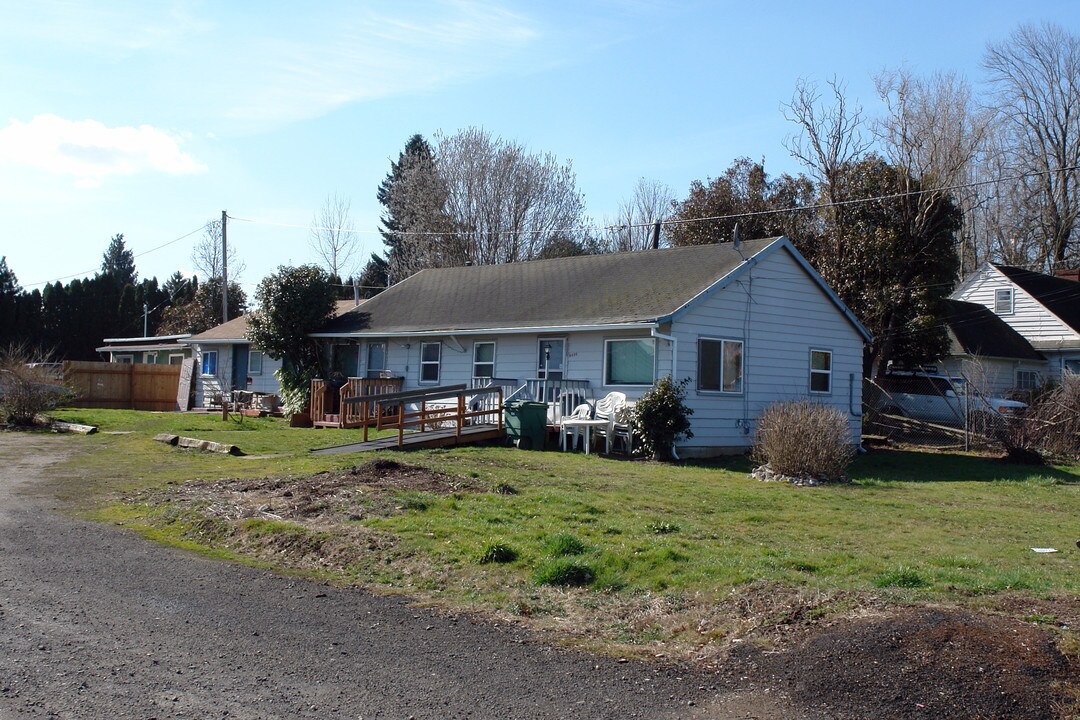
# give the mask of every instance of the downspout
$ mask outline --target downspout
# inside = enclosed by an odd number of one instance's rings
[[[650,331],[651,337],[667,341],[671,344],[671,377],[674,382],[677,378],[677,362],[678,352],[677,354],[678,341],[676,337],[672,335],[664,334],[659,332],[657,327],[653,327]],[[680,460],[676,446],[673,442],[672,449],[672,455],[675,460]]]

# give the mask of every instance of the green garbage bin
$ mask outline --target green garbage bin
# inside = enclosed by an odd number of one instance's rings
[[[505,405],[505,424],[507,436],[514,440],[516,446],[522,449],[530,449],[543,450],[545,446],[547,427],[547,407],[545,403],[529,401],[513,401]]]

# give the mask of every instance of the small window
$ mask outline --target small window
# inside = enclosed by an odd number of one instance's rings
[[[202,367],[201,371],[202,375],[211,376],[216,375],[217,369],[217,351],[204,351],[202,357]]]
[[[262,374],[263,370],[263,352],[253,350],[249,352],[248,361],[248,374],[257,375]]]
[[[832,354],[830,351],[816,350],[810,350],[810,391],[813,393],[831,393],[831,358]]]
[[[386,369],[386,351],[387,347],[385,342],[368,342],[367,349],[367,371],[370,373],[378,373]]]
[[[724,340],[702,339],[699,342],[699,361],[698,384],[699,390],[738,393],[743,392],[743,342],[738,340]]]
[[[1014,294],[1011,288],[995,289],[994,312],[1000,315],[1014,313]]]
[[[474,345],[473,378],[490,378],[494,377],[495,352],[495,342],[476,342]]]
[[[438,383],[440,375],[441,347],[441,343],[421,343],[421,352],[420,383]]]
[[[1016,389],[1023,391],[1032,391],[1037,389],[1039,385],[1039,377],[1037,371],[1022,369],[1016,370]]]
[[[157,364],[157,355],[153,353],[148,353],[145,357],[145,364]]]
[[[114,355],[114,362],[125,364],[133,364],[133,355],[128,354],[126,355]]]
[[[185,358],[184,354],[170,354],[168,360],[168,365],[182,365]]]
[[[654,381],[654,358],[655,346],[652,339],[642,339],[609,340],[605,341],[605,385],[614,386],[651,386]]]
[[[1069,373],[1076,374],[1080,374],[1080,360],[1066,360],[1065,363],[1065,370]]]

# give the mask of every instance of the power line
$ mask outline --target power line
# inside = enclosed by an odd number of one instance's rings
[[[156,251],[185,239],[204,229],[204,225],[174,239],[152,248],[133,255],[133,259],[141,257]],[[34,287],[51,284],[55,282],[86,276],[97,271],[97,267],[92,269],[83,271],[66,276],[56,278],[46,281],[31,283],[27,283],[25,287]]]

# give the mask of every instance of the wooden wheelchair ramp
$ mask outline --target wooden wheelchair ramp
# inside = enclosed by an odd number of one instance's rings
[[[404,436],[400,445],[397,436],[389,436],[373,440],[313,450],[312,455],[328,455],[381,450],[407,450],[432,448],[479,443],[503,439],[506,431],[493,424],[465,426],[459,436],[455,428],[449,428],[408,433]]]
[[[368,440],[369,425],[363,425],[364,441],[315,450],[313,454],[327,455],[385,449],[419,449],[478,443],[501,439],[505,434],[502,412],[502,387],[467,388],[463,384],[438,388],[383,394],[363,395],[342,400],[344,404],[372,404],[376,430],[397,429],[396,435]]]

